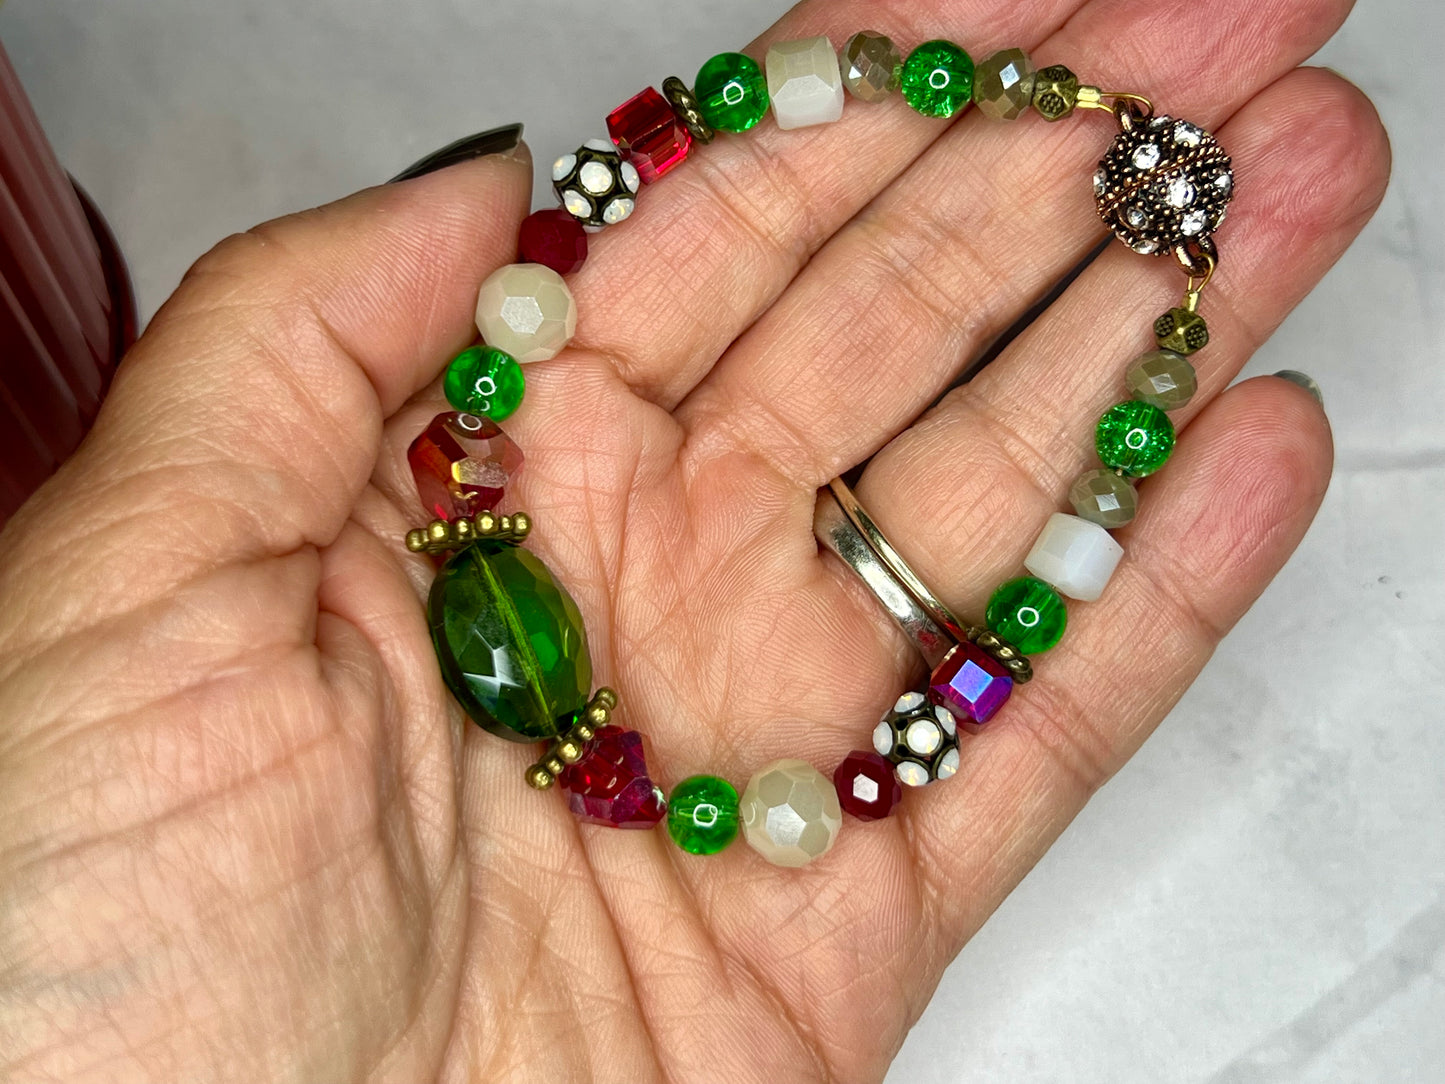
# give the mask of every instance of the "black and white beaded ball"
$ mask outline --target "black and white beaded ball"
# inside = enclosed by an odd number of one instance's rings
[[[937,779],[947,778],[957,773],[959,761],[955,720],[945,707],[930,704],[923,693],[914,691],[902,695],[873,731],[873,743],[876,751],[895,765],[896,774],[901,782],[910,786],[922,786]]]
[[[607,140],[595,139],[588,141],[574,153],[564,155],[553,162],[552,173],[554,190],[565,209],[587,227],[596,230],[623,221],[632,214],[641,182],[637,169]]]

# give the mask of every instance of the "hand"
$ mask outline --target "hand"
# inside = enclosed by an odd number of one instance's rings
[[[927,6],[806,0],[768,38],[880,27],[903,43],[935,36],[1021,46],[1105,85],[1146,91],[1162,109],[1213,127],[1235,159],[1240,186],[1204,311],[1214,333],[1174,461],[1141,485],[1141,515],[1120,537],[1128,554],[1101,602],[1071,606],[1070,633],[984,734],[966,740],[958,778],[911,794],[886,823],[847,823],[834,852],[801,872],[771,868],[741,843],[710,860],[682,854],[665,836],[578,826],[560,798],[522,785],[535,749],[499,741],[464,720],[441,684],[421,608],[431,569],[399,541],[422,517],[404,460],[407,444],[442,405],[437,373],[468,340],[477,283],[511,257],[532,182],[525,153],[473,162],[258,228],[203,257],[127,359],[92,437],[0,538],[0,1080],[877,1081],[948,962],[1082,805],[1160,720],[1299,541],[1327,484],[1331,454],[1326,419],[1304,390],[1268,377],[1223,390],[1253,351],[1346,247],[1381,197],[1389,156],[1378,120],[1360,93],[1329,73],[1292,70],[1335,30],[1348,2],[1229,0],[1159,9],[1149,0],[938,1]],[[603,235],[572,284],[582,315],[576,342],[554,361],[529,366],[527,403],[506,426],[527,457],[512,500],[535,517],[532,545],[580,603],[600,682],[620,691],[625,724],[646,733],[664,786],[703,770],[743,783],[770,758],[799,755],[829,773],[920,669],[912,651],[845,567],[817,551],[810,528],[816,487],[877,452],[858,493],[928,583],[961,611],[977,616],[1091,457],[1091,426],[1182,283],[1168,268],[1112,246],[978,377],[927,409],[979,353],[1098,243],[1088,179],[1111,131],[1101,118],[945,125],[893,105],[853,104],[833,127],[722,138],[643,196],[636,219]]]

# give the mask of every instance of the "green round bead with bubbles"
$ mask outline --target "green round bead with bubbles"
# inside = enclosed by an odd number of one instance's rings
[[[986,626],[1027,656],[1048,650],[1057,644],[1062,637],[1068,621],[1065,604],[1058,591],[1042,580],[1026,576],[1007,581],[995,590],[986,608]]]
[[[1119,470],[1132,477],[1143,477],[1153,473],[1165,464],[1175,445],[1175,431],[1172,423],[1165,412],[1150,404],[1139,401],[1117,403],[1103,414],[1096,429],[1096,450],[1101,462],[1110,469]]]
[[[739,53],[722,53],[710,59],[700,68],[693,91],[705,120],[712,128],[733,133],[745,132],[756,126],[766,113],[769,106],[769,97],[766,80],[758,63],[749,56]]]
[[[525,390],[525,378],[520,364],[509,354],[494,347],[482,345],[472,347],[457,356],[450,364],[444,377],[443,390],[448,401],[455,410],[487,417],[498,422],[510,417],[521,403]]]
[[[737,836],[739,825],[739,797],[735,788],[725,780],[711,775],[696,775],[684,780],[675,787],[668,803],[668,831],[675,843],[686,852],[698,855],[714,854],[726,848]]]
[[[901,89],[905,99],[912,108],[926,116],[949,118],[966,107],[972,99],[975,66],[968,53],[954,43],[944,40],[934,40],[922,44],[912,51],[903,64],[901,75]]]

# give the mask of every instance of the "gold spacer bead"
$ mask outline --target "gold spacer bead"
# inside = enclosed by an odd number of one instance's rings
[[[610,719],[610,709],[602,704],[594,702],[587,707],[585,713],[585,720],[594,727],[599,727],[607,725]]]
[[[593,726],[586,722],[577,722],[570,730],[568,736],[580,742],[585,743],[591,741],[595,736],[595,730]]]
[[[421,528],[415,528],[408,531],[406,537],[406,546],[409,551],[414,552],[421,552],[425,550],[427,545],[427,533],[425,529]]]
[[[450,525],[444,520],[434,520],[426,529],[426,534],[429,541],[433,543],[444,543],[450,541]]]
[[[584,750],[581,742],[574,740],[570,736],[558,742],[555,748],[555,755],[567,764],[575,764],[582,757]]]
[[[530,766],[527,770],[525,776],[528,786],[540,791],[549,789],[554,783],[554,775],[541,763]]]
[[[497,532],[497,518],[491,511],[483,511],[474,517],[474,525],[479,535],[484,536],[491,536]]]
[[[609,687],[601,687],[595,693],[593,699],[594,701],[605,704],[609,709],[614,708],[618,705],[618,696],[616,692]]]
[[[524,512],[516,512],[512,518],[513,532],[518,539],[524,538],[530,533],[532,526],[530,517]]]
[[[511,517],[507,515],[502,515],[499,520],[498,525],[498,532],[504,535],[511,533],[513,526]]]
[[[456,541],[466,541],[474,536],[474,528],[472,523],[469,519],[464,517],[456,521],[452,526],[453,534]]]
[[[554,754],[549,754],[540,762],[540,766],[544,768],[554,776],[559,775],[564,769],[566,765],[559,757]]]

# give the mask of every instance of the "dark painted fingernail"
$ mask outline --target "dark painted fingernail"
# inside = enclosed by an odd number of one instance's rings
[[[426,156],[387,182],[394,183],[419,177],[463,162],[490,155],[504,153],[515,148],[520,141],[523,130],[522,123],[515,123],[463,138]]]
[[[1281,370],[1272,375],[1298,385],[1306,389],[1323,408],[1323,402],[1322,394],[1318,384],[1313,378],[1303,372],[1292,370]]]

